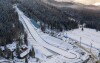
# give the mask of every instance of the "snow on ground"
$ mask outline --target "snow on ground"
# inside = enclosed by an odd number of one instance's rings
[[[16,42],[14,42],[11,44],[6,45],[6,46],[10,51],[14,51],[16,48]]]
[[[48,50],[41,46],[34,46],[35,52],[35,57],[40,58],[41,60],[45,60],[48,56],[49,57],[54,55],[48,51]]]
[[[72,60],[64,57],[60,55],[56,55],[58,56],[54,56],[50,59],[46,59],[48,60],[41,62],[44,63],[82,63],[82,60],[78,59],[76,60]]]
[[[5,50],[4,46],[0,46],[0,48],[2,51]]]
[[[84,31],[81,31],[81,29],[76,29],[72,31],[68,31],[67,34],[67,36],[76,40],[80,42],[80,36],[81,38],[81,42],[90,46],[92,45],[92,47],[99,49],[100,49],[100,32],[96,32],[96,30],[87,28],[84,28]]]
[[[59,39],[46,34],[45,35],[41,35],[42,37],[42,39],[43,37],[45,41],[56,46],[57,47],[61,47],[66,49],[64,50],[71,49],[74,47],[70,44],[66,43],[63,41]]]
[[[23,13],[24,12],[22,12],[15,6],[16,11],[17,11],[19,16],[19,20],[21,21],[25,28],[28,34],[28,40],[31,46],[32,44],[33,48],[34,46],[35,52],[37,56],[38,57],[46,61],[42,61],[42,63],[61,63],[65,61],[65,62],[69,63],[72,62],[70,63],[74,62],[78,62],[81,63],[80,60],[81,62],[83,57],[84,57],[86,61],[88,55],[86,53],[86,57],[84,54],[83,56],[78,52],[75,51],[78,50],[78,51],[82,49],[78,49],[74,50],[74,46],[70,45],[72,44],[65,43],[65,42],[60,40],[60,39],[55,38],[51,36],[41,32],[40,30],[35,28],[33,24],[31,23],[29,18],[26,17]],[[51,51],[56,53],[59,54],[55,56],[54,54],[51,53]],[[52,56],[53,55],[53,57],[51,58],[47,58],[47,56]],[[82,50],[81,52],[83,52]],[[64,57],[64,61],[63,59]]]
[[[77,42],[81,47],[81,44],[83,48],[87,51],[88,49],[88,52],[93,54],[96,58],[99,58],[98,54],[99,56],[100,53],[100,31],[97,32],[95,29],[84,28],[84,32],[83,30],[82,32],[80,27],[79,29],[75,29],[70,31],[66,31],[58,33],[56,37],[59,38],[61,38],[63,41],[63,38],[66,42],[72,43],[76,43]],[[81,38],[80,39],[80,37],[81,37]],[[65,39],[66,39],[67,40],[65,40]],[[75,50],[76,50],[76,49],[75,48]]]
[[[22,59],[14,58],[14,63],[25,63],[25,59]]]
[[[29,58],[28,61],[28,63],[40,63],[35,61],[37,61],[37,59],[35,58]]]
[[[16,42],[11,43],[13,44],[8,44],[6,45],[7,49],[11,50],[9,51],[14,51],[16,48]],[[5,48],[4,46],[0,46],[0,48],[2,51],[6,49]]]
[[[42,45],[42,46],[47,48],[48,49],[52,50],[62,55],[63,56],[67,57],[68,58],[73,59],[77,58],[77,56],[71,53],[58,48],[49,44],[40,37],[40,35],[38,35],[38,34],[30,22],[30,19],[26,17],[23,13],[24,12],[22,12],[16,7],[15,7],[17,12],[18,12],[19,17],[23,19],[24,23],[24,25],[25,23],[28,28],[32,36],[34,37],[35,41]],[[22,21],[22,20],[21,19],[21,21]]]
[[[51,44],[56,46],[56,47],[60,48],[69,52],[72,52],[78,56],[76,57],[83,59],[81,60],[86,60],[87,57],[88,59],[88,53],[85,53],[87,52],[78,47],[73,44],[74,45],[67,43],[69,42],[65,42],[57,38],[51,36],[47,34],[43,34],[45,35],[41,34],[42,38],[44,38],[44,40]],[[83,53],[86,55],[81,55]],[[79,62],[79,59],[78,60]]]
[[[0,63],[4,63],[5,61],[5,63],[10,61],[4,58],[0,57]]]

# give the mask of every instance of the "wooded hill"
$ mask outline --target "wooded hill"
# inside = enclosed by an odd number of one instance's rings
[[[67,8],[65,7],[59,8],[46,4],[42,2],[40,1],[42,0],[17,0],[18,3],[19,1],[19,8],[29,17],[37,21],[42,21],[45,25],[46,26],[50,29],[55,29],[59,31],[60,31],[64,30],[62,29],[69,30],[77,28],[79,23],[81,24],[86,23],[86,27],[88,28],[92,28],[98,30],[100,30],[100,17],[99,19],[100,14],[99,10],[88,9],[92,7],[92,6],[89,7],[90,6],[85,6],[82,8],[76,8],[78,9],[70,8],[71,7]],[[77,4],[69,3],[67,4],[70,5],[75,5]],[[76,20],[74,21],[68,18],[72,18]],[[65,5],[68,3],[64,3]],[[88,8],[84,8],[84,7],[88,7]],[[49,0],[51,1],[53,0]]]
[[[24,34],[24,30],[22,24],[19,22],[17,13],[14,11],[16,10],[14,10],[12,5],[13,5],[11,1],[12,0],[0,0],[0,45],[5,45],[11,43],[15,40],[18,40],[16,41],[20,40],[20,35],[23,34]]]
[[[69,15],[64,13],[64,12],[57,8],[46,4],[41,3],[41,1],[39,0],[25,0],[23,1],[24,0],[20,1],[19,6],[18,7],[30,18],[34,19],[35,21],[39,21],[44,23],[45,25],[46,26],[50,29],[55,29],[59,31],[62,31],[63,29],[67,30],[71,30],[72,29],[77,28],[77,22],[72,21],[68,19]]]
[[[84,8],[80,10],[80,9],[64,8],[59,8],[46,4],[45,4],[39,0],[0,0],[0,45],[4,45],[5,44],[10,43],[14,40],[19,40],[20,38],[21,33],[24,33],[24,30],[22,24],[19,22],[17,13],[15,11],[12,6],[13,4],[17,3],[19,8],[30,18],[36,20],[34,21],[39,21],[43,23],[47,28],[59,31],[65,30],[69,30],[77,28],[79,23],[84,24],[82,23],[86,23],[86,27],[91,28],[93,28],[97,30],[100,30],[100,20],[99,15],[100,17],[100,12],[95,10],[85,9]],[[74,21],[68,18],[72,18],[76,20]]]

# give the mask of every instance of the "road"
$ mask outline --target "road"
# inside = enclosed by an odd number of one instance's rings
[[[16,11],[18,14],[19,18],[21,18],[21,21],[24,26],[26,26],[27,31],[28,30],[35,41],[44,47],[57,53],[67,58],[72,59],[77,59],[78,58],[77,55],[72,52],[69,52],[56,47],[50,44],[49,44],[41,38],[41,37],[37,32],[31,22],[29,18],[25,16],[23,12],[19,10],[17,6],[15,6]]]
[[[68,38],[76,42],[81,43],[79,42],[81,41],[79,41],[68,36],[63,36],[66,38]],[[91,44],[87,44],[83,42],[81,42],[82,46],[83,45],[88,46],[86,47],[91,47]],[[99,48],[92,46],[92,48],[98,50],[99,52]]]

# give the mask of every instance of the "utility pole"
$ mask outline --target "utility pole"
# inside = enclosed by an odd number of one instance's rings
[[[66,41],[68,42],[67,30],[66,33]]]
[[[92,42],[90,48],[90,53],[92,53]]]
[[[99,49],[98,58],[98,63],[100,63],[100,51]]]

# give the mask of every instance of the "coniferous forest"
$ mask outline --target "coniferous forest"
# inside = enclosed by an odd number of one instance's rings
[[[36,19],[36,21],[42,21],[46,26],[47,24],[48,28],[52,29],[56,29],[60,31],[64,30],[62,29],[69,30],[74,29],[78,27],[78,24],[82,24],[85,23],[87,28],[91,28],[93,29],[100,30],[100,17],[99,19],[100,14],[99,10],[95,10],[95,6],[94,5],[94,9],[84,8],[85,7],[90,7],[90,8],[93,6],[84,6],[82,9],[82,7],[78,9],[70,8],[64,8],[66,7],[59,8],[46,4],[38,0],[33,0],[35,1],[31,0],[23,0],[21,1],[17,0],[18,3],[19,1],[19,8],[29,17],[33,19]],[[69,5],[75,5],[72,3],[66,3]],[[49,1],[54,1],[52,0],[51,0]],[[73,19],[68,19],[71,18]],[[64,4],[66,4],[65,2]]]
[[[18,37],[22,34],[20,33],[24,33],[24,30],[22,25],[19,21],[17,13],[15,13],[15,8],[14,10],[12,5],[13,5],[11,2],[11,0],[7,1],[9,0],[0,0],[0,45],[5,45],[11,43],[15,40],[20,40],[20,37]]]
[[[67,30],[67,31],[72,30],[78,28],[78,25],[83,25],[85,22],[86,26],[84,27],[89,28],[91,28],[97,30],[95,31],[100,31],[100,10],[96,10],[92,9],[92,10],[88,8],[82,8],[78,9],[70,8],[71,7],[66,8],[64,7],[60,8],[47,4],[43,3],[42,0],[0,0],[0,57],[3,57],[7,59],[14,59],[14,53],[16,58],[21,59],[25,58],[26,63],[27,63],[28,59],[26,59],[30,57],[34,58],[35,56],[35,52],[33,47],[30,47],[30,49],[26,55],[22,57],[20,57],[20,54],[28,50],[28,46],[29,46],[27,38],[28,36],[26,30],[24,28],[23,24],[19,21],[19,17],[17,13],[13,7],[14,4],[17,4],[18,8],[29,18],[34,20],[37,24],[38,22],[41,24],[39,24],[43,32],[44,31],[46,30],[44,29],[54,30],[52,31],[61,32]],[[9,44],[11,45],[15,44],[15,49],[12,49],[13,48],[12,46],[10,51]],[[66,3],[69,5],[75,5],[72,3]],[[65,2],[64,4],[66,4]],[[8,48],[7,46],[8,44]]]
[[[93,10],[91,11],[88,9],[82,9],[80,10],[68,8],[57,8],[53,6],[51,6],[47,4],[42,3],[41,0],[39,3],[38,0],[8,0],[10,1],[6,0],[0,0],[0,45],[2,45],[12,42],[15,38],[15,40],[19,40],[21,38],[19,37],[21,33],[24,33],[24,30],[22,24],[19,22],[17,12],[16,14],[15,10],[12,5],[16,3],[18,4],[18,6],[29,18],[34,19],[37,21],[39,21],[45,24],[46,27],[47,25],[47,28],[52,29],[56,29],[58,31],[62,31],[63,29],[65,30],[69,30],[77,28],[79,23],[81,24],[86,23],[86,27],[88,28],[92,28],[98,30],[100,30],[100,20],[99,15],[100,17],[100,13],[97,9],[97,11]],[[77,21],[74,21],[68,18],[72,18],[76,20]]]

